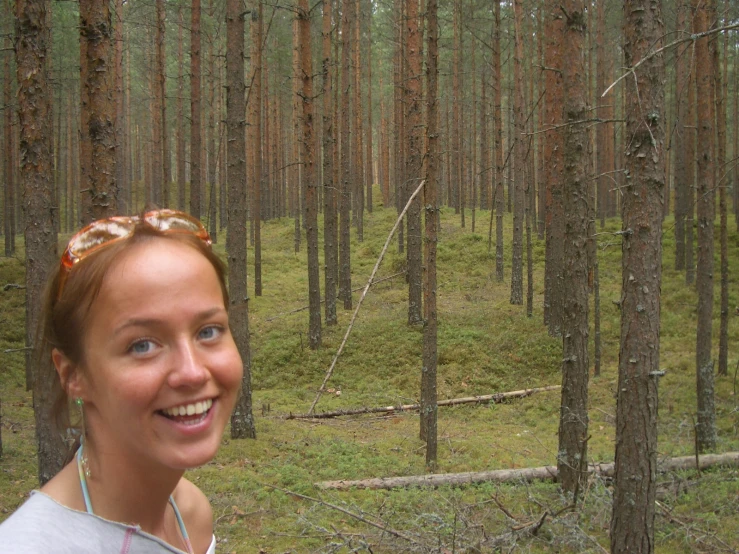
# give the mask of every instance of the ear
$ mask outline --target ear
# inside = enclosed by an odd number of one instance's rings
[[[63,352],[54,347],[51,354],[52,360],[60,380],[62,388],[70,398],[80,398],[85,399],[85,393],[84,380],[81,375],[76,366]]]

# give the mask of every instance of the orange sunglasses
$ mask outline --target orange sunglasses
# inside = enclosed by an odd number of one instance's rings
[[[206,229],[199,220],[183,212],[169,209],[162,209],[147,212],[142,216],[118,216],[97,220],[86,226],[71,238],[61,258],[60,265],[60,280],[57,298],[61,296],[69,272],[75,264],[100,248],[127,238],[132,234],[137,224],[143,221],[152,227],[166,234],[177,233],[188,233],[196,236],[210,246],[212,241]]]

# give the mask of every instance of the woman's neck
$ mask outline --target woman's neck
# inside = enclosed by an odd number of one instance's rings
[[[171,532],[171,518],[166,517],[168,500],[185,471],[147,464],[142,460],[108,450],[103,446],[86,443],[84,447],[85,469],[90,474],[85,477],[93,512],[98,516],[113,521],[137,525],[147,532],[168,540],[166,532]]]

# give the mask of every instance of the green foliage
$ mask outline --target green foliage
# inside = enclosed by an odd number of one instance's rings
[[[579,509],[552,516],[570,503],[553,483],[482,484],[458,488],[322,492],[312,486],[315,481],[424,474],[424,446],[418,437],[418,417],[414,412],[327,420],[284,420],[283,415],[306,412],[345,334],[351,313],[339,308],[339,326],[324,328],[322,349],[312,352],[307,345],[308,310],[291,312],[307,304],[306,253],[294,253],[292,220],[277,220],[263,223],[263,296],[250,298],[254,402],[258,439],[251,441],[225,441],[215,461],[188,473],[213,502],[220,551],[229,552],[412,552],[424,549],[326,506],[292,496],[279,489],[318,498],[393,529],[424,546],[458,551],[599,552],[608,547],[611,483],[595,478],[584,495]],[[443,209],[439,247],[439,399],[492,393],[560,383],[561,339],[549,337],[542,323],[543,283],[543,244],[535,241],[534,318],[527,318],[523,307],[509,305],[509,284],[495,282],[494,257],[487,249],[487,236],[460,229],[452,210]],[[419,397],[422,329],[407,326],[407,287],[402,274],[371,287],[318,411],[414,403]],[[555,464],[560,394],[553,391],[501,404],[446,407],[439,410],[439,472],[459,472],[550,465]],[[660,502],[656,523],[658,552],[718,551],[739,546],[739,482],[735,470],[723,469],[701,473],[687,472],[659,475]],[[692,416],[695,411],[694,324],[695,292],[684,285],[684,273],[673,271],[672,221],[665,220],[661,362],[667,373],[660,383],[659,453],[661,457],[693,454]],[[620,318],[618,304],[621,282],[619,224],[615,219],[598,231],[602,299],[603,375],[590,381],[590,459],[612,461]],[[0,474],[0,518],[6,517],[37,484],[31,399],[25,388],[22,352],[5,353],[0,377],[5,455]],[[364,287],[396,217],[394,209],[378,209],[365,220],[365,242],[352,241],[353,288]],[[733,377],[716,380],[720,451],[739,450],[739,420]],[[0,348],[23,348],[24,290],[0,288],[3,324],[0,328]],[[0,259],[0,284],[23,282],[23,266],[19,259]],[[397,239],[393,239],[377,278],[393,274],[404,267],[405,254],[397,254]],[[546,509],[550,514],[535,535],[511,528],[538,521]],[[739,245],[733,232],[730,241],[730,260],[739,260]],[[729,344],[737,344],[739,330],[732,321]],[[735,368],[739,358],[730,350],[729,367]],[[510,219],[506,215],[506,237],[510,236]],[[733,289],[730,306],[739,304]]]

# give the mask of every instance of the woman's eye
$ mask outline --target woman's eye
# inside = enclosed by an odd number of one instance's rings
[[[209,326],[200,330],[199,335],[200,340],[211,340],[217,338],[221,332],[221,328],[217,326]]]
[[[135,342],[130,346],[130,350],[132,353],[141,355],[150,353],[154,349],[154,345],[153,341],[147,339],[143,339]]]

